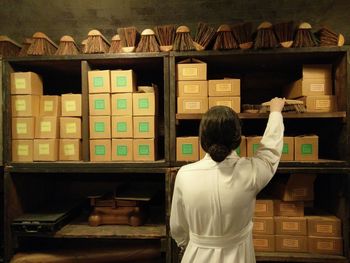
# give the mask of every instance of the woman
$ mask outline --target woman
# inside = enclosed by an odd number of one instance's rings
[[[280,160],[283,144],[283,135],[284,131],[283,118],[281,113],[285,100],[280,98],[271,99],[269,119],[260,146],[252,158],[239,157],[234,150],[241,144],[241,131],[240,122],[237,114],[229,108],[224,106],[217,106],[212,108],[203,116],[200,126],[200,139],[202,147],[207,153],[203,159],[195,163],[183,166],[179,171],[175,182],[170,220],[170,226],[171,234],[181,249],[186,248],[181,262],[215,263],[224,262],[244,263],[255,262],[255,256],[252,238],[252,219],[254,212],[256,195],[262,190],[275,174]]]

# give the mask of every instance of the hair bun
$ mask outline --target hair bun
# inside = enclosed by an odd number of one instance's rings
[[[214,161],[219,162],[223,161],[230,152],[230,149],[224,145],[220,144],[214,144],[209,147],[208,152],[211,157]]]

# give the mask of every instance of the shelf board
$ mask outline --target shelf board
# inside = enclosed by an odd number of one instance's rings
[[[343,263],[348,262],[346,258],[342,256],[328,255],[315,254],[303,253],[293,253],[271,252],[256,252],[256,260],[262,262],[315,262],[313,263],[317,262],[324,263],[322,262],[333,263]]]

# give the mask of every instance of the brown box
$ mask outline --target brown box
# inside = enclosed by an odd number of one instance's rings
[[[35,117],[19,117],[15,118],[12,118],[12,139],[34,139],[35,123]]]
[[[300,217],[304,216],[304,202],[300,201],[289,202],[285,202],[280,200],[274,200],[274,212],[275,216],[283,216]]]
[[[152,116],[156,115],[156,110],[157,106],[156,105],[157,101],[155,92],[141,93],[133,93],[133,115],[136,116],[148,116],[152,115]]]
[[[302,136],[298,136],[294,137],[295,153],[295,157],[293,158],[297,161],[311,161],[318,160],[318,136],[316,135],[304,135]]]
[[[307,112],[333,112],[337,110],[336,97],[337,96],[325,95],[322,95],[318,96],[309,96],[300,98],[304,103]]]
[[[82,123],[81,118],[75,117],[61,117],[60,120],[60,138],[65,139],[81,139],[82,137],[82,132],[81,127]]]
[[[256,201],[254,215],[256,217],[270,217],[274,216],[274,201],[270,199],[257,199]]]
[[[332,83],[331,79],[300,79],[296,81],[295,81],[285,88],[284,93],[285,98],[294,99],[299,98],[305,96],[311,96],[328,95],[332,95]]]
[[[241,99],[240,97],[232,97],[226,96],[228,97],[209,97],[209,108],[213,107],[214,106],[226,106],[232,108],[236,113],[240,113],[241,111],[241,107],[240,103]]]
[[[177,81],[177,97],[207,97],[208,95],[208,81],[206,80],[202,80],[200,81]]]
[[[43,83],[41,77],[37,74],[33,72],[14,72],[16,73],[11,73],[11,94],[24,95],[42,95],[43,93]]]
[[[286,135],[283,139],[283,146],[282,150],[281,161],[293,161],[294,159],[294,137],[288,137]]]
[[[247,155],[247,141],[246,137],[242,135],[241,138],[241,143],[239,147],[235,150],[238,155],[238,156],[242,157],[246,157]]]
[[[112,116],[111,120],[112,122],[112,138],[133,138],[133,117],[131,116]]]
[[[33,160],[36,161],[56,161],[58,160],[59,140],[57,139],[34,139],[34,149]]]
[[[275,236],[273,235],[266,235],[254,234],[253,236],[253,240],[254,250],[257,252],[274,252],[275,250]]]
[[[334,238],[328,237],[318,237],[310,236],[309,235],[308,240],[309,253],[325,254],[330,255],[343,255],[343,239],[339,237],[332,237]]]
[[[81,159],[81,140],[79,139],[60,139],[59,144],[59,160],[62,161],[80,161]]]
[[[89,93],[110,93],[111,89],[110,70],[94,70],[92,71],[88,71],[88,79]]]
[[[133,108],[132,93],[119,93],[115,94],[112,94],[111,97],[111,115],[114,116],[116,115],[119,116],[133,115]]]
[[[36,95],[12,95],[11,97],[12,113],[12,117],[27,117],[38,116],[39,114],[40,96]]]
[[[207,78],[207,64],[199,60],[191,58],[184,60],[177,63],[176,68],[177,69],[176,76],[176,80],[206,80]]]
[[[58,117],[54,116],[55,117],[49,116],[41,116],[37,118],[36,117],[35,130],[35,138],[40,139],[52,139],[59,138],[59,121]]]
[[[205,113],[208,109],[208,97],[178,97],[177,100],[177,113],[187,113],[191,114],[196,113]]]
[[[307,221],[305,217],[283,217],[277,216],[273,219],[275,219],[275,234],[278,235],[287,235],[306,236],[307,234]]]
[[[234,97],[240,96],[240,79],[223,79],[219,80],[209,80],[208,82],[209,92],[209,96]]]
[[[157,137],[156,126],[156,121],[155,116],[139,116],[137,117],[133,117],[133,132],[134,138],[153,138]]]
[[[61,97],[61,104],[62,108],[61,112],[62,116],[71,117],[78,117],[82,116],[82,95],[80,94],[62,94]]]
[[[133,160],[136,161],[153,161],[157,160],[157,148],[156,139],[152,138],[154,139],[134,139],[133,142]]]
[[[111,109],[110,98],[110,94],[90,94],[89,97],[89,115],[92,116],[102,116],[111,115]]]
[[[59,96],[52,96],[44,95],[46,96],[41,96],[40,101],[40,115],[43,116],[54,116],[59,117],[61,114],[61,97]]]
[[[335,216],[330,215],[328,216],[307,216],[308,230],[308,235],[310,236],[327,237],[341,237],[341,220]]]
[[[133,161],[133,140],[131,139],[112,139],[112,161]]]
[[[110,139],[111,137],[111,116],[90,116],[89,119],[90,135],[90,139]]]
[[[253,157],[255,154],[260,145],[260,142],[262,138],[262,136],[253,136],[249,137],[246,137],[247,143],[247,157]]]
[[[253,234],[272,235],[275,233],[274,228],[274,218],[272,217],[253,217]]]
[[[100,140],[90,140],[90,161],[93,162],[102,162],[111,161],[111,140],[109,139],[104,139]]]
[[[15,162],[33,162],[33,140],[12,140],[12,161]]]
[[[276,252],[308,252],[308,241],[307,236],[301,236],[281,235],[275,235]]]
[[[199,141],[198,137],[177,137],[176,140],[176,160],[179,161],[198,161],[199,159]]]
[[[133,70],[112,70],[111,73],[111,93],[128,93],[135,92],[137,84],[136,83],[136,76]]]
[[[332,65],[330,64],[304,64],[302,70],[302,77],[305,79],[331,79],[332,77]]]

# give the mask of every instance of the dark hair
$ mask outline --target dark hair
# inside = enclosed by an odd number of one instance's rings
[[[230,108],[226,106],[215,106],[211,108],[204,114],[200,123],[200,139],[201,145],[204,151],[208,153],[214,161],[219,162],[223,161],[230,153],[240,145],[241,141],[241,126],[239,118],[236,112],[235,112]]]

